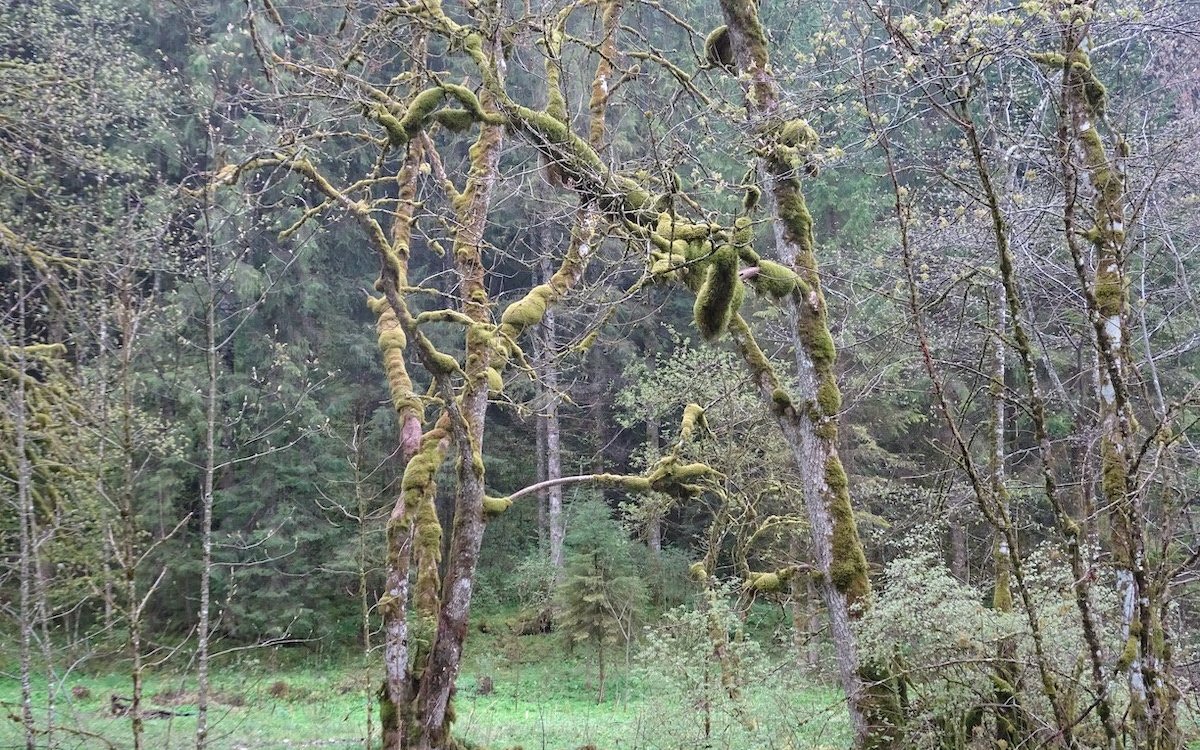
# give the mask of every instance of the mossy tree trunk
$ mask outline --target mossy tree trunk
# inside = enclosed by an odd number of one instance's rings
[[[770,64],[766,37],[754,2],[720,0],[738,75],[743,84],[750,127],[758,138],[762,156],[759,169],[772,219],[779,261],[794,272],[800,281],[786,299],[795,354],[798,398],[779,399],[780,384],[753,363],[765,361],[740,317],[729,326],[749,362],[765,398],[776,403],[787,400],[788,406],[774,409],[803,479],[803,493],[818,576],[817,583],[828,612],[841,685],[846,692],[857,748],[899,747],[901,718],[895,694],[881,668],[861,661],[851,623],[869,606],[870,585],[864,550],[858,534],[846,475],[836,447],[841,397],[836,374],[836,355],[814,247],[811,217],[801,189],[802,151],[815,145],[806,124],[787,117]]]
[[[538,412],[539,428],[544,443],[543,450],[538,457],[543,480],[551,482],[546,491],[545,503],[549,560],[554,572],[556,582],[561,580],[565,564],[564,550],[565,528],[563,509],[563,486],[552,483],[562,477],[562,450],[559,412],[560,402],[557,353],[557,328],[554,310],[549,308],[545,311],[537,338],[541,340],[542,355],[539,382],[544,399]],[[550,256],[545,254],[541,269],[542,283],[548,282],[551,275]]]
[[[1061,26],[1062,49],[1056,57],[1042,56],[1061,70],[1060,160],[1065,191],[1064,232],[1084,295],[1096,350],[1100,433],[1100,493],[1109,518],[1109,539],[1121,607],[1123,647],[1115,665],[1127,684],[1134,729],[1133,742],[1140,748],[1167,750],[1182,746],[1176,707],[1178,693],[1171,682],[1168,640],[1158,615],[1164,605],[1165,586],[1157,585],[1147,554],[1144,482],[1138,471],[1143,441],[1129,388],[1128,283],[1125,273],[1126,193],[1121,151],[1128,147],[1115,135],[1113,144],[1106,144],[1100,128],[1107,127],[1108,93],[1095,72],[1089,53],[1092,7],[1081,3],[1068,6],[1069,22]],[[1092,197],[1089,228],[1080,232],[1080,175],[1084,175]],[[1095,267],[1089,278],[1087,254],[1081,246],[1080,235],[1091,243]]]

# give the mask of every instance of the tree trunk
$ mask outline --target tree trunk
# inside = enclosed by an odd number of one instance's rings
[[[766,39],[755,4],[731,0],[720,0],[739,73],[746,89],[746,104],[752,127],[761,134],[764,146],[760,167],[780,260],[795,271],[801,282],[786,304],[796,361],[798,399],[790,399],[740,316],[729,327],[766,403],[771,404],[803,479],[802,491],[819,579],[817,583],[827,610],[841,685],[845,691],[857,748],[897,747],[900,719],[895,694],[879,667],[861,662],[851,622],[868,606],[870,588],[864,551],[857,530],[845,472],[837,451],[838,415],[842,401],[835,374],[836,356],[813,245],[812,218],[807,209],[797,175],[801,165],[773,146],[786,124],[780,121],[780,93],[770,67]]]
[[[544,421],[545,447],[544,459],[546,481],[554,481],[561,478],[561,436],[558,409],[560,403],[557,355],[557,335],[554,311],[548,307],[543,317],[540,331],[545,355],[542,374],[545,400],[542,406],[540,418]],[[561,580],[565,565],[564,551],[565,523],[562,504],[563,492],[561,485],[553,484],[547,490],[547,515],[550,563],[553,569],[556,582]],[[544,255],[542,259],[542,283],[547,283],[551,274],[549,255]]]
[[[32,468],[27,450],[28,402],[26,388],[26,366],[24,350],[24,326],[26,321],[24,279],[24,270],[19,264],[16,273],[18,281],[18,325],[22,327],[17,340],[16,374],[17,384],[15,402],[11,406],[13,412],[15,452],[18,466],[17,479],[17,500],[19,523],[19,603],[21,710],[21,720],[26,750],[35,750],[37,733],[33,707],[32,677],[33,663],[33,642],[35,611],[32,588],[34,575],[35,511],[32,486]]]
[[[654,560],[658,561],[661,556],[662,534],[661,525],[662,515],[656,504],[647,521],[646,534],[647,544]],[[657,460],[660,450],[660,423],[658,417],[650,417],[647,422],[647,442],[653,457]]]
[[[216,325],[216,279],[211,246],[207,246],[205,255],[206,287],[205,328],[206,389],[205,396],[206,419],[205,426],[205,455],[202,479],[201,516],[201,541],[202,549],[197,636],[197,721],[195,739],[196,750],[204,750],[207,744],[208,729],[210,604],[212,561],[212,534],[214,479],[216,467],[216,458],[218,351]]]

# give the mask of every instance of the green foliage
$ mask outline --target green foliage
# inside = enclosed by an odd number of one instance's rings
[[[1002,673],[995,660],[1002,640],[1011,639],[1016,643],[1015,666],[1018,702],[1035,722],[1052,720],[1040,692],[1026,616],[1019,600],[1013,614],[985,607],[989,594],[953,578],[928,539],[918,536],[910,540],[914,551],[889,563],[874,605],[858,625],[862,652],[880,671],[893,673],[905,700],[904,710],[907,738],[913,748],[940,748],[969,729],[963,722],[987,723]],[[1044,549],[1034,553],[1028,561],[1027,580],[1037,605],[1048,655],[1059,674],[1068,674],[1079,668],[1079,656],[1086,648],[1074,608],[1067,571],[1057,564],[1056,550]],[[1102,612],[1106,643],[1119,653],[1118,616],[1110,587],[1095,590],[1097,611]],[[1084,720],[1084,731],[1098,733],[1094,716]],[[1074,710],[1084,709],[1083,703],[1075,703]]]

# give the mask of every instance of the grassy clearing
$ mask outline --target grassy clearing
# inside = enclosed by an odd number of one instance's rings
[[[590,744],[604,750],[700,747],[703,743],[705,702],[700,695],[663,691],[637,669],[626,669],[623,654],[614,658],[603,705],[596,704],[596,670],[593,660],[583,654],[563,656],[559,641],[551,636],[520,636],[473,633],[456,698],[456,734],[486,747],[567,750]],[[365,746],[367,693],[380,679],[376,669],[369,675],[346,659],[336,662],[310,657],[285,666],[272,666],[269,659],[251,659],[217,668],[213,678],[214,696],[209,716],[214,750],[254,750],[272,748],[349,748]],[[709,748],[733,750],[846,747],[849,730],[838,694],[781,668],[769,683],[750,687],[736,713],[718,693],[709,703]],[[59,693],[58,722],[66,726],[55,734],[56,748],[130,748],[129,720],[109,714],[110,694],[128,695],[128,681],[122,674],[73,674]],[[194,711],[194,681],[173,673],[156,673],[147,682],[148,707],[185,712]],[[181,716],[146,721],[146,747],[156,749],[188,748],[193,741],[195,717]],[[5,675],[0,681],[0,705],[9,717],[19,714],[19,683]],[[12,720],[0,722],[0,749],[22,746],[21,726]],[[37,690],[44,716],[45,684]]]

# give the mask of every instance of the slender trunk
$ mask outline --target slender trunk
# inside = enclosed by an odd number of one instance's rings
[[[369,676],[371,661],[371,643],[370,604],[368,582],[368,563],[367,550],[369,510],[362,471],[365,461],[363,427],[361,423],[355,423],[351,444],[352,454],[352,465],[358,527],[358,548],[357,553],[361,632],[363,655],[363,673]],[[366,718],[364,750],[371,750],[373,737],[373,706],[372,693],[369,679],[364,681],[367,687],[364,693],[364,710]]]
[[[1009,518],[1008,496],[1006,485],[1006,435],[1005,383],[1006,371],[1004,342],[1007,338],[1006,323],[1007,315],[1003,300],[1004,289],[997,285],[994,309],[993,334],[994,338],[991,383],[992,423],[990,453],[990,484],[999,517]],[[1018,668],[1015,638],[1009,637],[1001,640],[997,646],[996,678],[996,741],[1006,747],[1016,747],[1025,741],[1027,733],[1019,702]],[[1010,553],[1008,542],[1003,531],[996,529],[993,543],[994,579],[993,610],[1010,614],[1013,610]]]
[[[461,418],[451,420],[450,430],[458,458],[455,516],[432,648],[423,671],[416,700],[420,737],[417,750],[441,750],[450,739],[450,705],[466,639],[474,578],[486,523],[484,516],[485,491],[483,453],[488,395],[487,369],[492,366],[493,348],[490,337],[471,331],[466,337],[465,384],[460,398]],[[484,277],[482,250],[489,208],[498,177],[499,162],[504,130],[501,126],[483,125],[471,152],[472,164],[467,184],[457,204],[459,225],[454,253],[463,301],[462,312],[476,323],[490,324],[491,308]],[[484,44],[489,59],[495,62],[497,78],[503,79],[505,63],[494,40]],[[487,109],[495,107],[493,97],[485,90],[480,102]]]
[[[142,750],[144,727],[141,708],[143,686],[142,613],[137,576],[141,556],[135,500],[135,484],[137,477],[134,432],[135,416],[133,354],[137,334],[136,313],[133,308],[133,293],[128,279],[123,279],[120,292],[119,311],[122,331],[120,361],[121,414],[120,439],[122,470],[119,506],[121,537],[118,541],[120,566],[123,577],[125,615],[130,661],[131,700],[128,711],[130,719],[134,750]]]
[[[661,528],[662,514],[656,504],[647,521],[646,536],[648,546],[655,561],[660,560],[662,545],[662,532]],[[650,417],[647,422],[647,442],[654,460],[658,458],[660,450],[660,420],[656,417]]]
[[[558,410],[560,401],[558,376],[556,323],[553,308],[548,308],[543,316],[541,328],[544,355],[542,376],[545,399],[541,418],[544,422],[545,452],[544,456],[546,481],[553,481],[561,478],[561,436]],[[563,490],[561,485],[553,484],[547,490],[547,514],[550,562],[553,569],[556,582],[562,580],[565,564],[564,552],[565,524],[562,505]],[[548,282],[550,275],[550,260],[548,255],[542,258],[543,283]]]
[[[1175,748],[1180,742],[1170,682],[1170,656],[1157,614],[1162,604],[1163,587],[1154,584],[1146,552],[1147,541],[1142,483],[1137,471],[1140,438],[1128,384],[1129,346],[1125,341],[1129,310],[1124,262],[1126,189],[1118,145],[1110,153],[1098,129],[1105,123],[1105,95],[1088,55],[1089,29],[1086,23],[1063,27],[1063,78],[1059,153],[1066,194],[1063,229],[1084,296],[1098,356],[1097,376],[1101,438],[1100,453],[1100,484],[1110,523],[1110,538],[1118,592],[1122,607],[1122,631],[1125,644],[1116,665],[1126,679],[1135,729],[1134,740],[1140,748]],[[1094,247],[1096,268],[1090,280],[1075,224],[1080,171],[1086,175],[1093,197],[1093,225],[1084,234]],[[1072,159],[1073,152],[1082,163],[1081,171]]]
[[[780,121],[780,92],[770,67],[766,38],[755,4],[729,0],[720,0],[753,128],[760,132],[764,146],[759,167],[772,220],[780,261],[794,270],[800,282],[786,302],[795,357],[798,399],[790,399],[740,316],[729,327],[766,403],[771,404],[803,479],[802,490],[819,579],[818,584],[829,618],[841,685],[845,691],[857,748],[894,748],[899,742],[900,712],[894,691],[878,666],[862,662],[851,622],[869,606],[869,584],[865,554],[857,531],[846,475],[837,450],[838,418],[842,399],[836,380],[836,356],[814,248],[812,221],[797,177],[802,167],[794,154],[772,146],[788,127]],[[805,131],[809,127],[801,122],[796,130]]]
[[[212,535],[214,479],[216,460],[218,350],[216,339],[216,285],[211,246],[205,256],[207,286],[206,290],[205,329],[206,385],[205,460],[202,479],[201,530],[202,557],[201,561],[197,645],[197,721],[195,739],[196,750],[204,750],[207,744],[208,731],[210,604],[212,563]]]
[[[950,563],[952,575],[957,579],[965,583],[969,583],[969,556],[968,549],[966,504],[955,494],[951,494],[949,511]]]
[[[25,296],[23,269],[18,265],[18,324],[21,328],[17,340],[16,374],[17,386],[13,408],[15,452],[18,466],[17,499],[19,522],[19,614],[20,648],[21,716],[26,750],[33,750],[36,746],[36,724],[33,711],[32,665],[35,609],[33,598],[35,515],[32,486],[32,468],[27,451],[27,417],[26,366],[24,350]]]
[[[605,696],[605,687],[606,671],[604,647],[602,641],[598,646],[598,681],[599,683],[597,704],[603,704]]]
[[[546,461],[546,424],[540,409],[535,415],[535,483],[540,484],[546,481],[547,476]],[[538,532],[539,550],[548,555],[549,545],[548,490],[537,492]],[[541,336],[535,336],[534,340],[536,360],[539,374],[544,372],[545,347]],[[545,392],[540,376],[534,387],[538,397],[536,403],[544,403]]]

